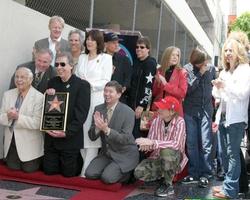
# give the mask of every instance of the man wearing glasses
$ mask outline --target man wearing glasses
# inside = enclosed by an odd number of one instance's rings
[[[73,68],[73,60],[71,54],[67,53],[58,53],[56,59],[55,65],[57,72],[58,76],[50,80],[48,84],[48,88],[45,92],[49,95],[53,95],[57,92],[68,92],[69,94],[68,110],[67,114],[66,131],[47,131],[45,135],[44,154],[44,159],[43,168],[45,173],[49,175],[57,174],[61,174],[66,177],[70,177],[79,175],[81,171],[82,167],[82,162],[80,152],[80,150],[83,146],[83,132],[82,125],[85,121],[87,117],[89,109],[90,103],[90,86],[88,82],[79,78],[72,74]]]
[[[129,106],[134,110],[135,110],[136,119],[134,128],[133,133],[134,137],[137,138],[142,137],[143,135],[140,130],[140,121],[141,115],[143,110],[145,110],[150,101],[150,97],[152,92],[153,79],[156,73],[156,69],[157,63],[155,59],[149,55],[151,45],[149,40],[146,36],[137,40],[136,49],[137,60],[134,63],[131,83],[131,87],[129,91]]]

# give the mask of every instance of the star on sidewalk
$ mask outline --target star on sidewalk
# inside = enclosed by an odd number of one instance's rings
[[[41,195],[36,194],[40,188],[41,187],[36,187],[34,188],[28,189],[17,191],[10,190],[6,189],[0,189],[0,199],[14,199],[31,200],[62,200],[62,198],[58,198],[52,197]]]
[[[60,112],[61,112],[61,110],[60,105],[64,102],[62,101],[58,101],[58,99],[56,95],[53,100],[54,101],[49,101],[47,102],[51,105],[49,109],[49,112],[53,110],[54,109]]]
[[[150,82],[152,83],[152,79],[154,78],[151,73],[150,71],[150,73],[147,77],[146,75],[147,83],[151,83]]]

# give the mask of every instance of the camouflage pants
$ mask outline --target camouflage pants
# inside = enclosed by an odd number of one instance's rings
[[[138,179],[142,180],[146,182],[150,181],[154,181],[160,179],[164,177],[166,185],[167,184],[168,184],[172,185],[172,181],[176,173],[176,172],[179,168],[180,160],[181,156],[180,152],[169,148],[160,151],[160,157],[156,159],[144,159],[136,168],[134,172],[134,176]]]

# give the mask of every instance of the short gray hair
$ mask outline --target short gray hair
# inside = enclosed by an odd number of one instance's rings
[[[52,61],[54,56],[52,51],[48,48],[40,48],[42,49],[37,49],[35,52],[35,57],[39,54],[46,54],[46,53],[50,55]]]
[[[61,53],[57,53],[56,57],[56,61],[58,58],[65,57],[66,57],[68,61],[69,65],[71,65],[73,68],[73,59],[72,55],[68,52],[59,52]]]
[[[85,37],[84,36],[84,32],[78,29],[74,29],[76,30],[71,30],[68,35],[68,42],[70,40],[70,36],[73,34],[78,34],[79,35],[79,39],[81,44],[81,50],[85,49],[84,48],[84,41]]]
[[[15,72],[15,74],[16,76],[16,72],[19,70],[25,70],[27,72],[28,76],[28,78],[33,79],[33,75],[32,71],[28,68],[24,66],[20,66],[22,67],[17,68]]]

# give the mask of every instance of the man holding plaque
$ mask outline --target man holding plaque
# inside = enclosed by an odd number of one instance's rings
[[[46,130],[44,150],[44,162],[43,164],[44,172],[49,175],[58,174],[68,177],[76,176],[80,173],[82,166],[80,150],[83,146],[83,132],[82,125],[85,121],[88,114],[90,103],[90,86],[88,82],[79,78],[72,74],[73,68],[73,61],[72,56],[68,53],[58,53],[56,59],[55,66],[59,77],[55,77],[49,81],[47,90],[46,91],[47,95],[53,95],[53,97],[45,102],[43,115],[48,115],[50,112],[53,119],[53,114],[58,115],[67,110],[64,116],[44,127],[45,122],[42,120],[42,129]],[[62,94],[68,94],[68,104],[67,101]],[[66,121],[65,128],[63,125],[65,120]]]

